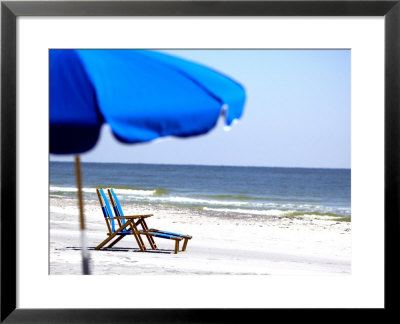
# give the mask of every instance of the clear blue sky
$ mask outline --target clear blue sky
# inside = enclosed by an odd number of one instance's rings
[[[207,65],[226,74],[241,83],[246,88],[247,98],[243,117],[231,131],[224,131],[222,123],[206,135],[186,139],[172,138],[148,143],[132,145],[122,144],[114,139],[107,127],[103,127],[101,137],[96,147],[89,152],[81,155],[82,162],[160,163],[258,166],[350,168],[351,138],[350,122],[351,110],[350,50],[170,50],[164,52]],[[74,157],[50,155],[51,161],[72,161]]]

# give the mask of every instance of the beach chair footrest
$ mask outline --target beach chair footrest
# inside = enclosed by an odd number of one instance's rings
[[[192,236],[184,234],[182,234],[171,232],[155,229],[149,229],[149,231],[157,233],[159,233],[175,236],[185,238],[191,239],[192,237]]]
[[[183,239],[182,237],[171,235],[163,233],[156,232],[150,231],[138,231],[137,234],[145,235],[147,234],[152,236],[161,238],[170,239],[179,240],[179,241]]]

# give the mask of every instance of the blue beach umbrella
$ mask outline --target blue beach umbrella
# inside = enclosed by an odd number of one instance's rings
[[[94,147],[98,139],[101,127],[105,122],[109,125],[114,136],[123,143],[134,143],[147,142],[163,136],[187,137],[206,133],[214,127],[222,113],[228,126],[241,117],[245,100],[245,90],[240,84],[227,76],[205,66],[155,51],[141,50],[50,50],[50,153],[58,154],[77,154],[85,152]],[[76,155],[77,175],[81,230],[85,230],[81,189],[79,157]],[[84,273],[88,273],[87,256],[84,255]],[[86,251],[84,243],[81,251]]]

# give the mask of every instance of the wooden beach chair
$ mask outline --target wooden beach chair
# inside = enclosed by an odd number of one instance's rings
[[[182,247],[182,251],[185,251],[187,246],[188,241],[193,237],[189,235],[181,234],[162,230],[151,228],[149,228],[147,224],[145,219],[141,219],[140,223],[142,227],[145,232],[155,234],[147,237],[152,248],[157,248],[156,244],[153,238],[154,237],[169,239],[174,239],[179,238],[185,240]],[[116,216],[123,217],[124,215],[121,205],[113,189],[108,189],[108,193],[113,206],[114,212]],[[176,248],[179,248],[179,241],[176,241]]]
[[[146,251],[146,247],[140,235],[145,235],[151,243],[155,241],[151,238],[155,236],[159,237],[159,233],[151,232],[147,231],[146,228],[145,218],[153,216],[152,214],[125,216],[117,216],[113,217],[112,211],[103,189],[96,189],[96,190],[108,231],[108,237],[95,248],[95,250],[99,250],[105,245],[110,242],[110,244],[106,247],[110,248],[120,241],[123,238],[127,235],[133,235],[141,251]],[[168,238],[175,241],[175,255],[179,250],[179,242],[183,239],[180,237],[169,236]],[[149,243],[153,249],[158,249],[155,244]],[[142,227],[142,229],[138,229],[138,225]],[[160,237],[167,238],[166,236],[162,236]]]

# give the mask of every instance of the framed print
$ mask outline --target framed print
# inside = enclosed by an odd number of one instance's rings
[[[398,209],[400,6],[399,1],[267,1],[237,1],[3,1],[1,8],[1,189],[1,320],[7,323],[28,322],[193,322],[236,322],[242,317],[261,315],[271,309],[343,309],[348,308],[394,310],[395,302],[391,297],[399,285],[392,255],[397,255],[399,225]],[[143,114],[115,118],[114,97],[98,96],[106,84],[126,95],[125,86],[134,82],[149,90],[150,96],[139,92],[118,104],[124,107],[129,100],[145,107],[209,106],[218,109],[212,122],[202,114],[185,119],[183,132],[177,133],[182,113],[154,111],[148,120]],[[74,149],[57,146],[51,104],[66,87],[72,92],[57,104],[71,103],[56,119],[69,111],[77,120],[80,102],[94,99],[96,118],[109,124],[94,135],[86,129],[82,134],[76,125],[59,138],[72,138]],[[120,131],[128,124],[140,128],[144,141],[165,135],[186,136],[207,132],[216,125],[233,126],[235,119],[241,120],[229,133],[230,141],[217,130],[201,140],[182,140],[176,149],[171,141],[160,140],[155,151],[139,143],[128,160],[127,146],[115,143],[111,133],[124,143],[143,141]],[[94,146],[99,135],[101,139],[92,152],[82,153],[82,165],[77,164],[77,175],[82,167],[85,184],[79,191],[84,199],[88,232],[84,227],[83,205],[77,205],[74,162],[52,154]],[[112,64],[98,75],[94,64],[111,60]],[[171,81],[154,90],[159,75]],[[255,115],[256,107],[272,107],[267,114]],[[146,215],[134,218],[147,208],[163,217]],[[146,216],[150,227],[159,225],[172,233],[148,228]],[[127,196],[134,199],[137,209],[130,209]],[[135,57],[141,64],[133,65],[124,58]],[[64,56],[69,67],[55,65]],[[96,220],[102,210],[107,225]],[[176,88],[185,89],[185,95],[173,95]],[[115,191],[102,192],[95,189],[115,187]],[[152,73],[140,75],[143,65]],[[94,164],[101,153],[104,164]],[[154,130],[163,135],[145,137]],[[80,223],[74,215],[81,209]],[[128,73],[129,66],[140,78]],[[115,73],[118,63],[123,72]],[[168,239],[154,242],[152,237]],[[159,113],[165,117],[156,123]],[[149,252],[141,253],[147,244]]]

